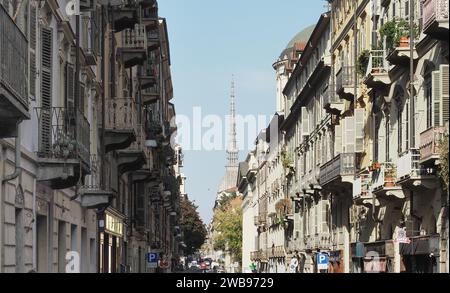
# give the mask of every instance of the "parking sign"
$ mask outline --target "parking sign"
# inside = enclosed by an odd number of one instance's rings
[[[158,259],[159,261],[158,254],[156,253],[148,253],[147,256],[147,260],[148,268],[153,269],[158,267]]]
[[[318,269],[319,271],[324,270],[328,270],[329,264],[329,258],[328,254],[324,253],[319,253],[317,256],[317,263]]]

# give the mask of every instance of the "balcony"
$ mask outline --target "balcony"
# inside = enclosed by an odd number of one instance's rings
[[[433,127],[424,132],[420,136],[420,159],[421,157],[420,164],[428,164],[433,166],[436,161],[440,159],[440,144],[444,137],[446,131],[445,127]]]
[[[435,168],[430,168],[426,169],[421,166],[420,161],[420,151],[416,149],[412,149],[402,154],[398,161],[397,179],[396,184],[410,188],[414,188],[421,189],[425,191],[429,189],[435,189],[438,185],[438,181]]]
[[[155,65],[151,62],[147,61],[147,63],[144,68],[140,68],[138,72],[138,77],[140,88],[141,90],[145,90],[152,87],[156,86],[157,82],[157,69]]]
[[[146,26],[147,30],[149,30],[154,29],[158,27],[158,7],[156,1],[148,1],[151,2],[155,2],[153,3],[146,3],[142,10],[142,23]]]
[[[330,89],[329,88],[324,95],[324,108],[328,114],[331,114],[339,117],[344,110],[344,103],[339,99],[334,90]]]
[[[136,135],[136,140],[126,149],[118,151],[118,171],[120,176],[125,173],[139,170],[146,164],[147,156],[146,148],[145,143],[145,133],[143,129],[142,125],[138,125]]]
[[[87,120],[78,109],[56,108],[35,108],[38,122],[38,131],[39,143],[37,155],[39,168],[37,177],[38,181],[50,186],[53,189],[66,189],[74,186],[79,182],[84,180],[84,176],[90,173],[90,126]]]
[[[138,65],[143,65],[147,57],[147,44],[146,31],[145,26],[141,25],[136,25],[134,29],[127,29],[122,32],[122,45],[118,47],[118,54],[120,58],[122,63],[124,64],[125,68],[129,68]]]
[[[396,47],[391,50],[386,59],[393,65],[398,66],[405,67],[409,67],[410,65],[410,60],[411,54],[409,45],[404,44],[403,46]],[[418,59],[418,55],[416,49],[414,49],[413,54],[414,61]]]
[[[109,206],[114,194],[111,190],[107,190],[101,186],[101,162],[96,155],[91,155],[91,173],[85,185],[80,189],[81,201],[81,207],[88,209],[101,209],[105,208]]]
[[[5,10],[0,4],[0,138],[11,137],[17,136],[17,126],[21,121],[30,119],[28,97],[28,43],[26,38]]]
[[[117,99],[111,99],[107,100],[106,111],[105,115],[106,120],[105,129],[105,147],[107,153],[116,150],[126,149],[136,140],[137,128],[137,115],[136,104],[132,98],[121,98]]]
[[[354,181],[355,171],[356,171],[355,164],[355,153],[347,153],[345,154],[341,154],[336,157],[332,160],[324,165],[320,169],[320,183],[323,188],[330,189],[336,191],[341,191],[346,192],[350,188]]]
[[[423,29],[424,33],[434,38],[441,40],[448,40],[449,34],[449,0],[425,0],[423,4],[423,19],[422,17],[423,25]]]
[[[355,93],[354,86],[355,88],[355,67],[353,66],[343,66],[339,71],[336,76],[336,93],[338,94],[341,99],[345,99],[346,100],[351,101],[354,99]]]
[[[113,28],[115,32],[121,32],[124,30],[129,29],[133,29],[138,22],[139,20],[137,7],[122,7],[120,8],[111,8],[111,17],[113,21]]]
[[[358,175],[358,176],[355,180],[353,186],[353,199],[355,204],[359,206],[368,206],[373,205],[374,198],[373,197],[371,190],[372,174],[367,171],[364,171],[364,172]]]
[[[376,170],[373,170],[372,179],[372,193],[380,198],[384,198],[393,197],[399,199],[404,199],[405,195],[400,185],[397,184],[397,169],[394,163],[385,163],[380,165],[380,168]]]
[[[147,45],[148,51],[150,52],[155,50],[159,48],[161,44],[160,43],[159,32],[159,28],[154,28],[156,29],[148,30],[147,33],[147,37],[146,39],[148,44]]]
[[[392,83],[388,73],[388,66],[386,61],[386,57],[385,50],[372,50],[370,55],[368,73],[364,81],[368,88],[378,89],[382,90],[387,91],[390,84]]]
[[[255,226],[259,226],[259,227],[263,226],[262,227],[266,225],[267,221],[267,219],[265,215],[258,215],[260,216],[255,216],[254,218],[254,222]]]
[[[160,93],[158,84],[154,84],[152,87],[146,88],[146,89],[142,91],[142,101],[144,105],[151,105],[156,103],[160,98]]]

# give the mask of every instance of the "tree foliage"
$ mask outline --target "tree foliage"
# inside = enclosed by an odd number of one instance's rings
[[[207,235],[207,230],[197,211],[198,207],[193,204],[189,199],[181,198],[181,220],[180,227],[183,233],[184,237],[184,243],[186,244],[185,253],[188,255],[194,254],[198,250],[199,250],[204,243]]]
[[[214,242],[215,248],[225,250],[229,252],[234,260],[235,261],[240,261],[242,257],[242,199],[239,197],[233,197],[231,196],[225,206],[217,210],[214,217],[214,228],[217,233]]]

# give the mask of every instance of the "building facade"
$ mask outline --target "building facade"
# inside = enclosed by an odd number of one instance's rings
[[[2,272],[66,272],[67,254],[75,263],[79,257],[81,272],[102,273],[171,271],[171,265],[177,262],[181,252],[176,230],[179,213],[179,176],[176,171],[178,160],[173,146],[176,130],[170,67],[170,54],[166,20],[158,16],[157,2],[152,0],[105,6],[95,1],[81,1],[79,14],[67,15],[69,1],[1,1],[0,12],[2,49],[0,53],[3,70],[1,74],[0,113],[1,128],[0,207],[2,235],[0,239]],[[159,252],[161,260],[157,270],[147,267],[146,256],[149,252]],[[14,60],[20,60],[19,65],[13,64]]]
[[[285,244],[283,248],[287,272],[317,273],[317,253],[328,253],[330,262],[327,272],[335,273],[402,272],[415,273],[448,272],[448,195],[440,175],[440,166],[443,162],[440,147],[441,141],[448,133],[448,1],[393,1],[359,0],[355,1],[329,1],[329,12],[322,15],[310,35],[302,52],[298,52],[291,70],[285,71],[282,62],[275,63],[278,85],[282,85],[283,101],[277,93],[277,111],[285,116],[279,128],[279,135],[283,137],[279,146],[283,172],[278,179],[284,182],[284,198],[292,202],[285,204],[284,220]],[[257,181],[268,182],[270,176],[261,168],[256,175]],[[266,247],[266,251],[252,254],[261,261],[261,255],[272,255],[271,247]],[[278,74],[286,74],[282,79]]]

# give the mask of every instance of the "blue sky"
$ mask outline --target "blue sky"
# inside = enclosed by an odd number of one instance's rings
[[[193,107],[201,106],[203,115],[213,114],[224,116],[228,114],[231,77],[233,73],[236,81],[237,114],[272,115],[275,111],[275,76],[272,64],[295,34],[308,26],[317,22],[321,13],[325,12],[326,0],[277,0],[159,0],[160,15],[167,18],[169,34],[176,110],[178,115],[192,116]],[[185,156],[185,166],[183,172],[187,177],[187,191],[191,200],[195,201],[205,222],[211,219],[216,190],[224,173],[224,167],[226,163],[226,151],[186,151]],[[242,151],[239,158],[244,159],[247,153]],[[253,140],[258,133],[253,133],[248,139]]]

